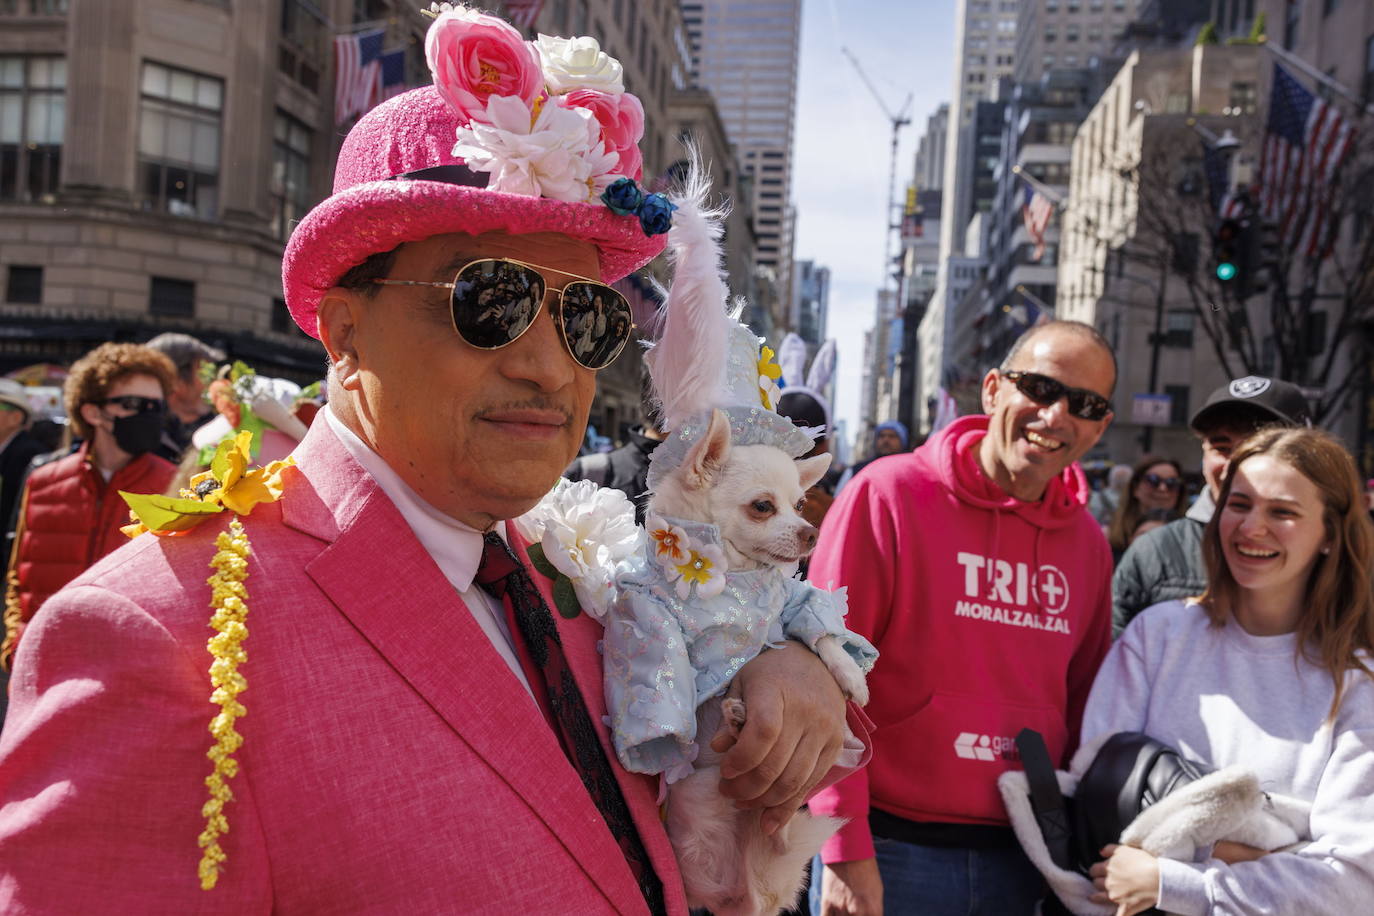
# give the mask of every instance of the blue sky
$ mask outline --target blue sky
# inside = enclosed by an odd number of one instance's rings
[[[835,409],[853,434],[858,422],[864,331],[872,326],[876,294],[883,280],[884,218],[890,157],[891,123],[840,48],[849,47],[892,111],[897,111],[908,93],[912,93],[911,124],[901,131],[897,170],[897,197],[911,178],[914,148],[930,114],[953,93],[954,0],[804,0],[792,197],[798,213],[794,257],[815,260],[831,269],[828,334],[837,339],[839,354]]]

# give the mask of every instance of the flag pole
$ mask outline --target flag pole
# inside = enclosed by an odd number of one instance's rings
[[[1033,189],[1038,191],[1058,207],[1062,207],[1066,201],[1066,197],[1037,179],[1019,165],[1013,165],[1011,172],[1027,182]]]
[[[1267,36],[1262,36],[1257,42],[1281,60],[1287,63],[1321,84],[1326,86],[1354,104],[1362,113],[1374,116],[1374,104],[1364,104],[1358,95],[1341,83],[1320,71],[1297,56],[1269,41]]]

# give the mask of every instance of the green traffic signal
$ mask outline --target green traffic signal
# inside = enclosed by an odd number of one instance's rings
[[[1216,270],[1216,275],[1219,280],[1224,282],[1232,280],[1237,275],[1237,269],[1235,264],[1230,262],[1222,262],[1217,265]]]

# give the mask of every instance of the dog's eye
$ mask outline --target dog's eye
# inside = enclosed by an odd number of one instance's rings
[[[772,514],[775,510],[773,503],[767,500],[757,500],[751,504],[752,510],[761,515],[765,515]]]
[[[802,512],[805,505],[805,499],[800,500],[795,504],[794,508],[798,513]]]

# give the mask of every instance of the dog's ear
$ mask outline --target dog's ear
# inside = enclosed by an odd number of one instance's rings
[[[795,460],[801,488],[807,490],[818,482],[824,475],[829,468],[832,458],[831,453],[823,453],[809,458]]]
[[[709,487],[727,461],[730,448],[730,429],[727,415],[717,408],[712,413],[706,432],[687,452],[682,467],[685,484],[689,489],[698,490]]]

